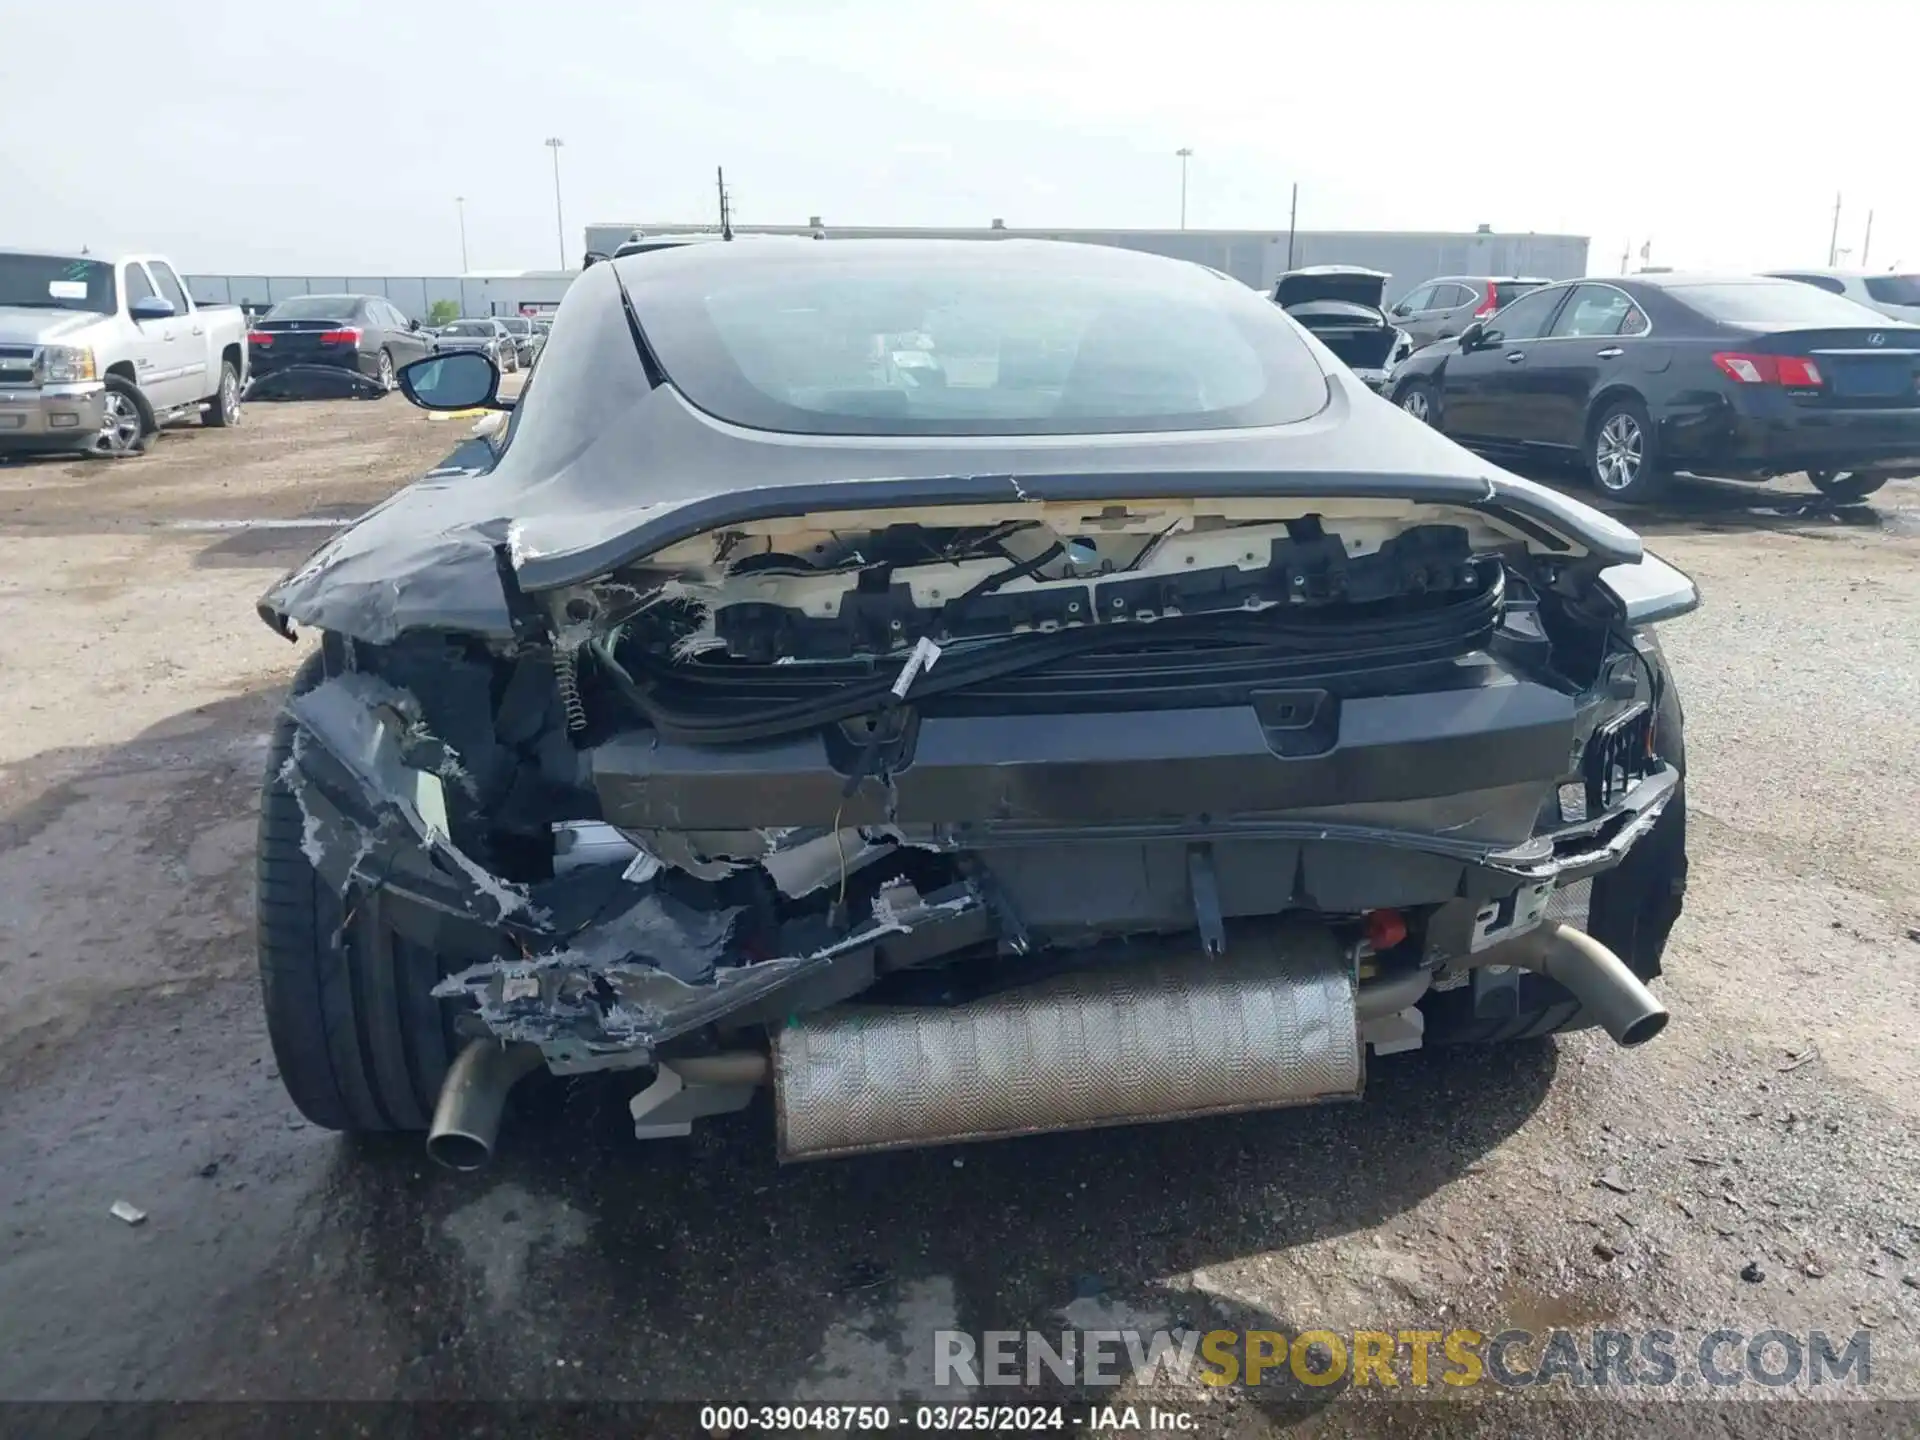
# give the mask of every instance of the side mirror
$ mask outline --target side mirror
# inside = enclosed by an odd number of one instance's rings
[[[416,319],[410,318],[408,322],[408,327],[410,332],[419,332],[422,328],[420,322]]]
[[[497,400],[500,372],[490,355],[476,350],[461,350],[431,356],[411,362],[398,370],[396,378],[403,393],[412,404],[429,411],[458,411],[478,408],[505,409]]]
[[[175,307],[164,297],[155,295],[144,297],[133,302],[129,308],[129,315],[136,321],[154,321],[172,318],[176,313]]]
[[[1488,335],[1484,322],[1476,321],[1471,323],[1462,330],[1458,338],[1459,348],[1464,354],[1488,342]]]
[[[1406,302],[1401,302],[1392,307],[1391,314],[1404,317],[1412,313],[1411,307]]]

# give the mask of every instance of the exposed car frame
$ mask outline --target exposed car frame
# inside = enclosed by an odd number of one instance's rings
[[[476,356],[437,356],[401,374],[408,396],[430,407],[507,409],[507,423],[330,541],[260,600],[270,626],[321,632],[275,732],[262,808],[262,966],[270,1028],[286,1085],[311,1119],[341,1129],[426,1129],[435,1158],[466,1169],[491,1155],[506,1090],[529,1072],[641,1071],[635,1134],[659,1139],[773,1088],[782,1156],[794,1158],[1352,1097],[1368,1055],[1598,1023],[1624,1045],[1652,1039],[1667,1017],[1649,990],[1684,884],[1684,756],[1678,695],[1650,627],[1697,604],[1695,588],[1609,517],[1480,461],[1377,400],[1324,348],[1236,284],[1173,261],[1071,245],[848,242],[830,247],[698,246],[592,266],[572,286],[518,402]],[[822,277],[932,267],[927,293],[1015,273],[1037,286],[1112,283],[1219,312],[1261,346],[1290,420],[1146,428],[902,433],[858,396],[785,431],[700,408],[785,403],[719,389],[677,326],[735,281],[779,297]],[[1091,386],[1142,377],[1095,354]]]

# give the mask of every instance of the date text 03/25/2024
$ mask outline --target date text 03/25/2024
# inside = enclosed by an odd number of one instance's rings
[[[905,1433],[956,1432],[994,1434],[1059,1432],[1071,1427],[1108,1431],[1188,1432],[1196,1427],[1192,1413],[1155,1406],[1108,1405],[1081,1407],[1018,1405],[922,1405],[912,1407],[835,1405],[705,1406],[700,1411],[700,1428],[717,1437],[784,1432],[825,1432],[871,1433],[897,1429]]]

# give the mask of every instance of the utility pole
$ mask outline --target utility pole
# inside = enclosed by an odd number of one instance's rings
[[[559,248],[560,268],[564,271],[567,267],[567,256],[562,208],[559,158],[559,154],[564,142],[560,137],[549,137],[543,142],[552,151],[556,210],[556,225]]]
[[[723,167],[716,167],[721,232],[723,240],[732,241],[733,235],[729,196],[725,184]]]
[[[1175,152],[1181,162],[1180,213],[1180,230],[1186,230],[1188,163],[1194,152],[1190,147],[1182,147]]]
[[[1837,237],[1841,212],[1841,194],[1837,192],[1833,215],[1828,262],[1828,266],[1833,268],[1837,263],[1838,245]]]
[[[1290,210],[1287,257],[1287,269],[1292,270],[1294,263],[1295,237],[1297,222],[1298,185],[1296,181],[1292,187],[1292,196]]]
[[[1873,219],[1873,212],[1870,208],[1867,218],[1860,259],[1861,268],[1866,268],[1869,254]]]
[[[459,225],[463,276],[470,270],[468,255],[467,233],[464,218],[464,196],[455,196],[455,201],[459,217]]]

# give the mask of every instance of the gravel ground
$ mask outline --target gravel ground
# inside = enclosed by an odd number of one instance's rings
[[[537,1087],[510,1119],[499,1165],[469,1178],[432,1170],[415,1142],[347,1142],[301,1124],[274,1076],[251,976],[251,855],[264,729],[300,655],[253,616],[253,597],[325,535],[324,528],[234,528],[222,522],[349,516],[443,454],[461,431],[390,401],[254,405],[236,434],[182,429],[127,464],[37,462],[0,469],[0,850],[0,1399],[557,1398],[781,1401],[928,1397],[934,1330],[1102,1327],[1672,1329],[1682,1354],[1714,1328],[1869,1336],[1871,1379],[1826,1389],[1855,1404],[1793,1403],[1810,1388],[1740,1385],[1714,1404],[1665,1405],[1705,1387],[1668,1386],[1647,1412],[1557,1387],[1551,1405],[1482,1387],[1413,1406],[1377,1390],[1134,1381],[1098,1399],[1175,1407],[1217,1434],[1643,1430],[1913,1432],[1920,1398],[1920,944],[1920,745],[1920,486],[1894,484],[1867,506],[1835,513],[1798,487],[1692,486],[1636,524],[1701,583],[1708,604],[1666,635],[1688,710],[1694,882],[1661,989],[1676,1018],[1659,1042],[1627,1054],[1594,1037],[1378,1063],[1362,1105],[778,1168],[764,1111],[728,1118],[684,1142],[638,1147],[611,1084]],[[119,1199],[147,1213],[136,1226],[108,1214]]]

